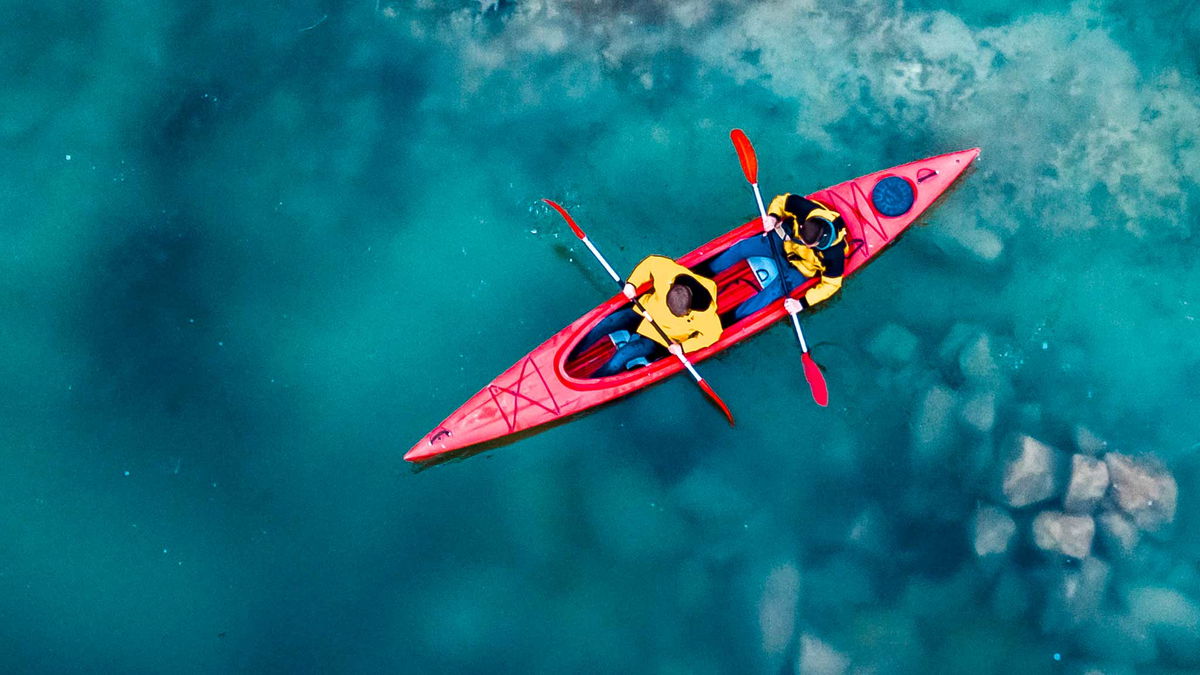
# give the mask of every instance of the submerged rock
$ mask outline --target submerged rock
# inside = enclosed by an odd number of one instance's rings
[[[959,356],[959,364],[963,374],[970,380],[989,382],[994,381],[999,374],[1000,369],[992,353],[991,340],[987,333],[982,333],[964,347]]]
[[[878,362],[893,366],[902,366],[911,362],[918,346],[918,338],[910,331],[897,323],[889,323],[868,343],[867,350]]]
[[[1155,532],[1174,521],[1177,496],[1177,485],[1173,476],[1163,468],[1150,462],[1133,458],[1119,453],[1109,452],[1104,457],[1112,484],[1112,494],[1115,502],[1123,511],[1131,516],[1138,527],[1146,531]]]
[[[1140,532],[1134,522],[1129,517],[1118,511],[1105,510],[1096,519],[1101,537],[1107,549],[1124,557],[1131,556],[1140,540]]]
[[[1073,558],[1086,558],[1090,553],[1095,531],[1095,522],[1091,516],[1066,514],[1058,511],[1046,511],[1038,514],[1033,523],[1033,533],[1036,546],[1044,551],[1061,554]]]
[[[1107,449],[1108,443],[1097,435],[1087,427],[1082,425],[1076,425],[1074,432],[1074,438],[1076,446],[1082,453],[1093,456],[1097,456],[1103,453]]]
[[[968,252],[982,262],[992,262],[999,258],[1003,250],[1003,242],[997,234],[985,228],[976,226],[968,228],[964,227],[948,232],[949,236]]]
[[[763,650],[766,654],[775,655],[783,652],[792,638],[800,585],[800,576],[795,564],[784,564],[772,570],[767,577],[759,604],[759,618]]]
[[[987,433],[993,428],[995,421],[996,395],[991,391],[986,391],[974,395],[968,399],[962,408],[961,415],[964,422],[971,427],[980,432]]]
[[[1007,454],[1002,483],[1002,491],[1005,501],[1014,508],[1019,508],[1055,497],[1060,488],[1059,469],[1061,458],[1056,450],[1028,436],[1022,435],[1014,440]]]
[[[1183,664],[1200,665],[1200,604],[1174,588],[1143,586],[1129,589],[1125,597],[1131,618],[1148,627],[1169,659]]]
[[[926,392],[920,404],[913,428],[914,457],[925,462],[935,459],[938,453],[949,443],[952,429],[953,411],[957,404],[956,396],[949,388],[936,384]]]
[[[966,343],[973,337],[979,335],[982,331],[981,326],[965,323],[956,323],[947,333],[938,347],[937,354],[940,361],[949,363],[955,361]]]
[[[864,509],[852,523],[844,538],[847,546],[871,556],[890,556],[894,548],[888,528],[888,517],[877,505],[871,505]]]
[[[1064,510],[1073,513],[1090,513],[1105,495],[1109,485],[1109,474],[1107,466],[1103,460],[1076,453],[1071,459],[1071,474],[1064,501]]]
[[[1082,560],[1078,568],[1064,570],[1047,606],[1046,624],[1051,625],[1075,625],[1098,616],[1101,611],[1111,576],[1111,566],[1095,557],[1089,557]]]
[[[842,675],[847,672],[851,664],[847,657],[826,643],[811,635],[806,634],[800,638],[800,652],[797,667],[797,675]]]
[[[1200,608],[1194,600],[1171,588],[1142,586],[1133,588],[1128,591],[1126,598],[1132,617],[1150,626],[1158,626],[1200,631]]]
[[[990,555],[1001,554],[1007,552],[1017,529],[1016,523],[1010,515],[1004,510],[991,505],[983,505],[976,511],[972,524],[972,538],[974,550],[977,556],[982,557]]]

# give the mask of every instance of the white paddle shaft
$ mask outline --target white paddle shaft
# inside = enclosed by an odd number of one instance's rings
[[[793,324],[803,352],[807,354],[808,350],[805,339],[803,335],[797,313],[790,314]]]
[[[615,271],[604,257],[592,243],[588,237],[584,236],[582,239],[583,242],[602,265],[615,282],[623,283],[621,278]]]
[[[803,353],[808,353],[808,348],[800,324],[797,313],[790,314]],[[766,216],[766,212],[759,187],[757,183],[752,183],[753,188],[760,214],[760,218],[765,222]],[[778,226],[776,232],[782,240],[786,238]],[[781,274],[786,273],[782,269]]]
[[[752,187],[755,195],[761,219],[765,222],[766,216],[766,211],[759,187],[757,183],[752,183]]]

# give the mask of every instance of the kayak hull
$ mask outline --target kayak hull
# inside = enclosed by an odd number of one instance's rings
[[[568,373],[567,360],[579,340],[599,321],[628,302],[619,292],[551,337],[484,387],[409,450],[404,459],[415,462],[443,459],[482,444],[492,444],[560,420],[621,397],[679,373],[683,368],[677,359],[666,358],[637,369],[602,378],[577,378]],[[952,185],[979,154],[976,148],[924,159],[866,175],[812,193],[807,196],[827,204],[842,215],[853,247],[846,263],[846,278],[871,260],[897,238]],[[691,362],[698,363],[761,331],[786,316],[782,299],[725,329],[719,342],[688,355]],[[756,218],[677,259],[680,264],[691,268],[743,239],[762,233],[760,218]],[[875,189],[883,179],[890,179],[888,187],[898,183],[892,177],[903,179],[911,191],[911,205],[898,215],[885,215],[896,211]],[[815,280],[792,291],[791,297],[799,297]]]

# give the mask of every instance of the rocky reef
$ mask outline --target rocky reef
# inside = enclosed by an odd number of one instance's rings
[[[879,459],[895,479],[883,481],[877,500],[846,525],[840,543],[833,532],[825,544],[850,551],[799,563],[799,612],[789,665],[797,673],[916,672],[953,663],[960,672],[1009,672],[1128,673],[1150,665],[1192,672],[1200,666],[1200,569],[1194,547],[1180,540],[1180,531],[1194,532],[1190,511],[1180,509],[1181,487],[1195,483],[1194,452],[1173,455],[1186,479],[1154,448],[1107,440],[1105,420],[1088,426],[1059,412],[1079,407],[1044,403],[1044,382],[1022,379],[1023,357],[1010,338],[969,324],[956,324],[931,345],[919,329],[888,324],[864,342],[866,351],[885,372],[879,383],[902,396],[907,387],[912,405],[905,465]],[[932,354],[933,373],[911,365],[919,353]],[[1045,645],[1040,656],[1026,647],[1031,644]]]

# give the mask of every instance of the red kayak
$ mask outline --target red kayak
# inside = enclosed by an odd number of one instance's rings
[[[548,339],[478,392],[409,450],[404,459],[415,462],[445,459],[474,446],[497,443],[537,427],[550,424],[641,389],[680,372],[684,366],[675,358],[662,358],[647,365],[606,377],[589,377],[616,350],[607,338],[583,350],[577,345],[597,323],[611,313],[630,304],[620,292]],[[851,249],[846,261],[845,276],[851,275],[890,244],[947,190],[980,153],[977,148],[920,160],[856,178],[808,195],[838,211],[845,221]],[[719,342],[687,356],[697,363],[749,337],[787,316],[782,298],[754,314],[732,323],[727,322]],[[759,290],[758,276],[744,263],[725,270],[713,277],[718,286],[717,311],[725,318],[730,310]],[[761,219],[756,218],[677,259],[679,263],[692,269],[740,240],[762,234]],[[793,289],[791,297],[799,297],[815,280]]]

